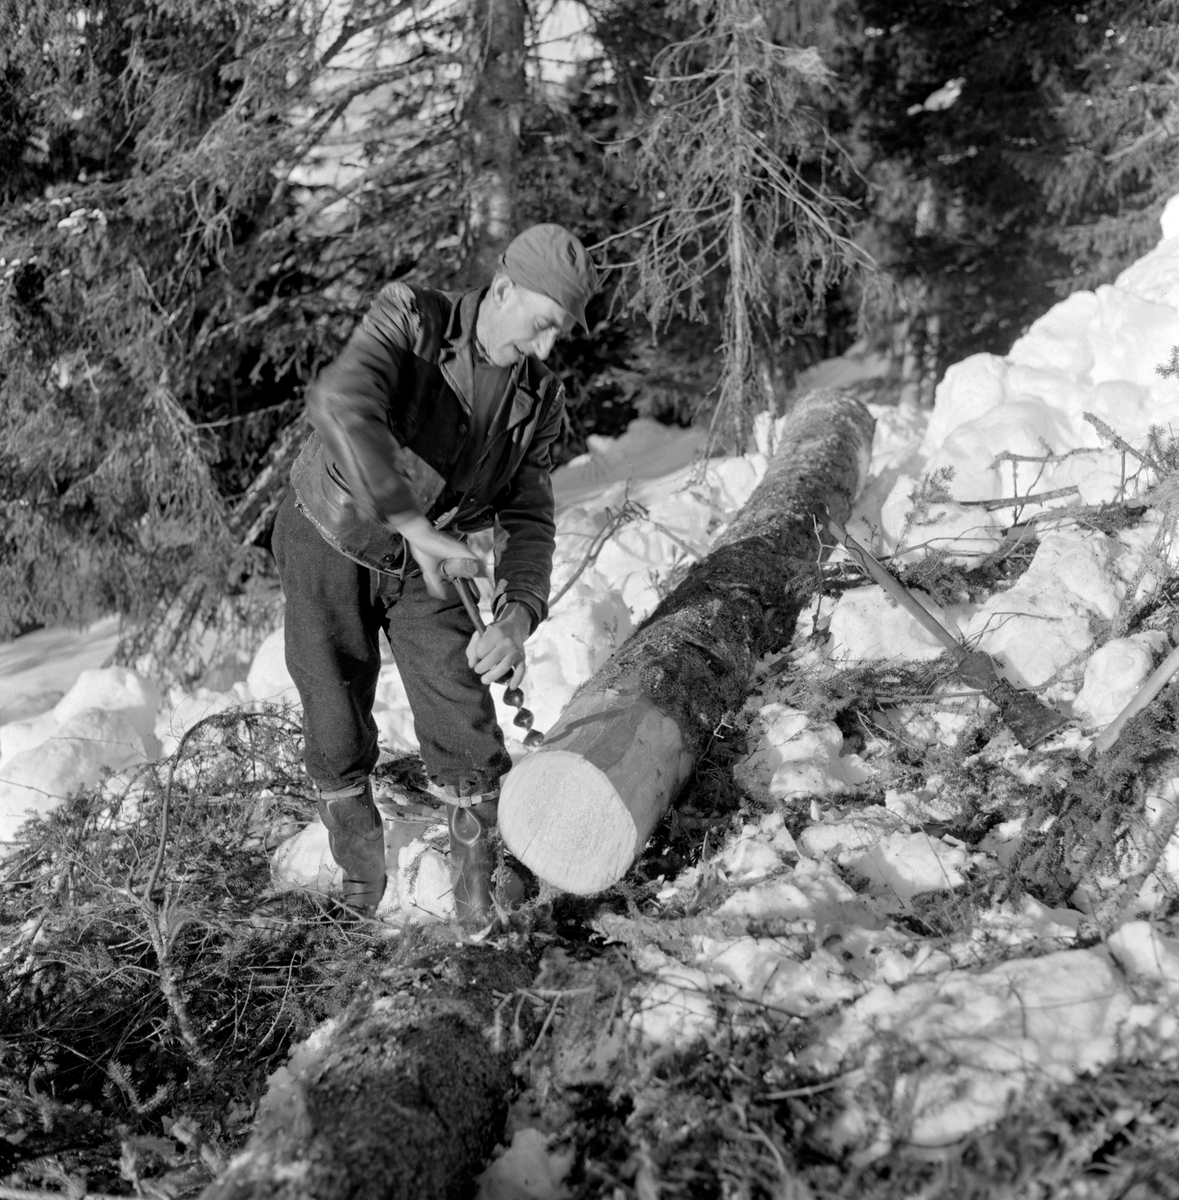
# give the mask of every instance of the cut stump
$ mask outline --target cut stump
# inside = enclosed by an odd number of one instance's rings
[[[336,1021],[305,1042],[272,1081],[247,1146],[203,1193],[200,1200],[458,1200],[471,1194],[471,1184],[501,1134],[518,1046],[512,1043],[511,1012],[497,1032],[495,1017],[501,998],[530,984],[537,968],[533,956],[482,948],[461,948],[448,957],[428,994],[411,987],[396,995],[359,997]]]
[[[843,523],[866,474],[875,422],[864,405],[835,391],[819,391],[801,399],[789,415],[778,451],[748,502],[710,551],[593,678],[580,688],[538,750],[515,766],[505,779],[499,807],[499,826],[507,847],[540,878],[564,891],[590,896],[625,876],[723,719],[743,704],[759,657],[788,643],[825,551],[815,529],[828,512]]]

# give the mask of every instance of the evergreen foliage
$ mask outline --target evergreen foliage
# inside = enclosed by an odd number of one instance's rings
[[[460,278],[467,258],[469,193],[459,132],[469,79],[464,56],[479,33],[462,2],[419,11],[414,4],[219,3],[104,0],[80,12],[61,0],[23,0],[0,9],[0,69],[11,152],[0,170],[0,451],[4,532],[0,563],[0,638],[40,623],[84,620],[103,610],[157,616],[184,590],[186,611],[206,608],[263,562],[242,536],[258,532],[249,486],[275,454],[276,435],[297,417],[302,386],[338,350],[371,296],[389,279],[407,276],[445,285]],[[568,194],[569,176],[553,171],[552,188]]]
[[[145,766],[135,782],[89,789],[46,818],[33,820],[18,852],[6,858],[0,876],[0,955],[5,965],[5,986],[0,999],[0,1173],[8,1184],[64,1186],[69,1193],[143,1191],[149,1179],[167,1195],[196,1195],[248,1132],[248,1121],[270,1073],[284,1062],[291,1045],[346,1007],[377,970],[412,959],[418,940],[375,937],[340,921],[321,897],[270,891],[269,851],[307,819],[311,801],[300,801],[297,725],[280,711],[221,713],[193,727],[170,762]]]
[[[1062,292],[1111,282],[1118,272],[1149,250],[1158,241],[1158,220],[1163,205],[1179,188],[1179,152],[1174,135],[1174,119],[1179,106],[1179,85],[1174,71],[1179,60],[1179,6],[1172,0],[1135,0],[1131,3],[1105,1],[1088,5],[1076,15],[1081,52],[1072,72],[1064,80],[1056,112],[1065,138],[1064,152],[1055,159],[1043,180],[1049,210],[1061,226],[1048,231],[1048,239],[1069,257],[1070,271],[1057,285]]]
[[[477,242],[478,159],[471,147],[488,4],[301,0],[96,0],[80,9],[61,0],[9,0],[0,15],[0,633],[115,611],[138,615],[149,627],[167,609],[204,614],[264,566],[268,516],[301,432],[296,423],[305,382],[334,355],[377,288],[394,277],[454,286],[468,281]],[[596,427],[615,433],[636,410],[686,422],[705,411],[732,442],[740,442],[751,410],[786,401],[794,368],[846,347],[865,308],[878,338],[923,377],[923,399],[943,365],[977,349],[1000,351],[1061,291],[1106,280],[1154,239],[1161,202],[1179,182],[1171,141],[1177,27],[1174,1],[956,0],[791,0],[590,0],[602,57],[580,63],[564,89],[543,85],[533,65],[509,126],[518,121],[514,224],[556,219],[577,228],[616,272],[590,313],[596,330],[560,349],[555,361],[571,392],[568,454]],[[892,286],[865,293],[865,273],[845,268],[875,256]],[[544,6],[532,6],[525,36],[532,47]]]
[[[638,260],[635,302],[656,328],[677,312],[702,320],[718,293],[723,293],[721,331],[724,359],[712,426],[729,443],[743,448],[755,411],[774,407],[774,395],[759,376],[756,344],[778,344],[821,312],[827,294],[853,266],[867,267],[868,259],[849,237],[850,205],[831,180],[847,174],[850,165],[830,141],[814,98],[829,82],[829,72],[814,46],[778,45],[767,22],[766,7],[755,0],[718,0],[707,5],[673,5],[671,14],[683,17],[694,7],[698,24],[690,36],[661,50],[652,63],[654,112],[643,132],[638,162],[639,181],[656,202]]]
[[[883,335],[893,323],[907,345],[896,348],[921,360],[927,389],[948,364],[979,350],[1004,353],[1021,330],[1054,302],[1048,281],[1067,270],[1062,254],[1039,235],[1047,221],[1041,182],[1061,153],[1062,134],[1055,109],[1062,80],[1080,51],[1073,4],[1057,0],[1001,0],[995,3],[965,3],[957,0],[862,0],[842,8],[844,39],[834,65],[848,88],[845,112],[833,119],[873,186],[862,236],[897,285],[891,304],[873,314]]]
[[[1157,241],[1161,205],[1179,186],[1173,139],[1167,133],[1175,105],[1176,5],[1170,0],[1075,4],[1057,0],[932,0],[859,0],[839,6],[841,36],[830,59],[848,89],[845,110],[831,116],[832,128],[845,141],[872,186],[860,238],[896,283],[894,300],[874,313],[877,336],[888,337],[890,325],[904,342],[895,352],[925,358],[930,384],[948,364],[976,351],[1005,352],[1018,334],[1061,295],[1107,282]]]

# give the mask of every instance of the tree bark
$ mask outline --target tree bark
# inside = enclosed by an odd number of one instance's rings
[[[462,109],[466,134],[466,168],[469,189],[467,243],[468,283],[475,286],[491,278],[504,249],[515,233],[516,184],[520,154],[520,129],[526,95],[525,65],[525,7],[521,0],[473,0],[471,8],[468,60],[473,79]]]
[[[800,610],[812,586],[823,551],[814,526],[826,509],[842,523],[866,473],[875,423],[866,408],[855,400],[828,390],[801,399],[786,423],[780,449],[742,511],[709,553],[604,667],[578,691],[539,750],[518,764],[505,778],[498,820],[507,847],[540,878],[565,891],[589,895],[610,886],[627,872],[726,715],[741,707],[759,657],[789,642]]]
[[[523,1006],[525,1023],[531,1021],[530,1006],[499,1003],[533,981],[536,965],[531,956],[476,947],[460,947],[440,967],[441,978],[425,996],[414,987],[392,996],[358,998],[316,1044],[313,1038],[293,1057],[287,1077],[276,1076],[260,1106],[257,1124],[245,1148],[202,1196],[202,1200],[457,1200],[470,1194],[471,1183],[500,1135],[513,1079],[511,1066],[520,1049],[509,1028]],[[431,972],[406,970],[411,977]]]

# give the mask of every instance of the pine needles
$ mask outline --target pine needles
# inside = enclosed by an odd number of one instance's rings
[[[1179,761],[1179,697],[1169,688],[1146,710],[1131,721],[1111,752],[1090,763],[1070,759],[1067,768],[1048,777],[1027,809],[1023,839],[1010,864],[1015,890],[1025,889],[1049,905],[1065,903],[1079,885],[1084,885],[1094,900],[1139,874],[1142,859],[1156,839],[1151,836],[1147,807],[1151,792],[1174,774]],[[1171,880],[1170,886],[1174,892],[1179,881]],[[1159,864],[1156,853],[1151,871]]]
[[[725,354],[712,430],[725,442],[744,448],[753,412],[772,406],[755,354],[756,339],[774,325],[784,337],[796,319],[803,324],[821,308],[826,291],[853,268],[869,266],[869,256],[852,242],[848,232],[852,208],[826,177],[850,170],[807,101],[830,82],[830,73],[815,48],[776,45],[754,0],[725,0],[700,11],[702,24],[695,35],[662,51],[653,63],[655,116],[644,135],[639,165],[640,181],[659,201],[640,255],[635,303],[657,329],[680,309],[693,319],[702,318],[712,277],[724,273],[723,340]]]
[[[242,1135],[266,1076],[283,1058],[289,1045],[344,1006],[400,944],[341,925],[315,896],[271,891],[269,850],[307,818],[297,767],[297,729],[281,711],[219,713],[193,730],[170,764],[147,766],[130,783],[112,780],[26,826],[21,844],[4,864],[0,893],[0,949],[6,985],[0,999],[0,1091],[9,1101],[0,1120],[8,1156],[0,1175],[29,1184],[44,1182],[52,1165],[100,1190],[123,1190],[131,1166],[146,1179],[166,1170],[196,1171],[198,1187]],[[152,1158],[143,1142],[185,1120],[169,1154]]]

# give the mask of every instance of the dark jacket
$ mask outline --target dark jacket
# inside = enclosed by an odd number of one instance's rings
[[[551,481],[551,449],[563,422],[564,392],[555,375],[536,359],[526,358],[513,369],[511,407],[506,426],[490,438],[478,493],[459,494],[451,485],[470,422],[474,324],[481,293],[451,294],[394,282],[384,288],[337,360],[319,376],[308,392],[307,409],[314,430],[290,475],[299,506],[333,548],[361,563],[386,572],[403,566],[403,540],[383,523],[390,516],[417,510],[446,530],[461,534],[497,526],[496,611],[513,598],[527,604],[537,621],[546,616],[555,530]]]

